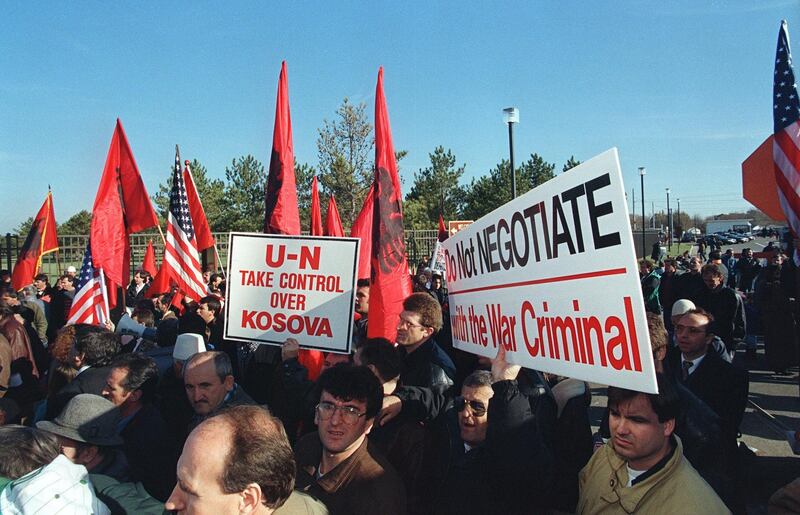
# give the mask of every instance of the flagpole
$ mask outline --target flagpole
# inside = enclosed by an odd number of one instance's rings
[[[196,197],[204,214],[205,212],[196,183],[194,180],[189,160],[185,160],[184,165],[188,173],[193,185],[193,188],[196,194]],[[213,247],[216,260],[222,273],[223,278],[225,278],[224,268],[221,265],[221,260],[216,243],[216,238],[214,238],[214,242]]]
[[[104,306],[105,312],[102,314],[107,318],[101,323],[105,324],[106,320],[110,320],[110,311],[109,307],[107,289],[105,279],[104,270],[101,266],[100,271],[101,286],[101,290],[103,297]]]
[[[217,248],[216,242],[216,238],[213,247],[216,258],[217,261],[219,265],[219,269],[224,280],[226,277],[224,269],[224,268],[221,263],[221,258]]]

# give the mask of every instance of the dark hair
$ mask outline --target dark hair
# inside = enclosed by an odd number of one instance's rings
[[[159,373],[157,365],[153,358],[140,353],[134,353],[130,354],[123,354],[115,358],[111,363],[111,368],[123,368],[127,370],[127,375],[121,386],[128,392],[132,392],[138,390],[142,392],[142,402],[147,403],[151,402],[155,396],[159,378]]]
[[[175,345],[178,334],[179,319],[175,318],[169,318],[165,320],[162,319],[156,328],[156,342],[159,347],[169,347]]]
[[[344,401],[354,400],[366,403],[366,419],[373,419],[381,409],[383,398],[383,388],[377,377],[366,366],[358,366],[341,364],[324,371],[319,377],[317,387],[320,392],[325,391],[335,397]]]
[[[690,315],[691,314],[705,317],[708,321],[708,324],[704,326],[707,335],[710,332],[716,334],[715,329],[715,319],[713,315],[705,310],[701,308],[695,308],[685,312],[682,316]]]
[[[60,453],[60,443],[55,435],[39,429],[18,425],[5,425],[0,427],[0,476],[15,480],[53,461]]]
[[[668,345],[666,329],[661,315],[657,315],[648,311],[646,314],[651,346],[651,351],[654,352]]]
[[[230,358],[227,353],[219,351],[206,351],[197,353],[190,357],[186,362],[183,369],[185,374],[187,370],[197,362],[206,361],[212,358],[214,365],[216,374],[219,378],[221,382],[224,382],[227,376],[232,376],[233,374],[232,364]]]
[[[608,398],[607,404],[609,408],[634,398],[639,395],[644,395],[648,399],[653,410],[658,417],[659,422],[663,423],[669,420],[679,418],[681,414],[681,400],[672,379],[668,376],[659,372],[656,375],[659,394],[654,394],[644,393],[612,386],[609,386],[607,394]]]
[[[724,277],[719,264],[712,263],[708,263],[702,267],[701,271],[701,275],[704,276],[708,274],[717,277]]]
[[[198,301],[198,305],[202,304],[206,304],[208,309],[212,311],[216,318],[220,314],[222,307],[218,297],[213,295],[209,295],[202,298]]]
[[[365,278],[362,278],[357,280],[356,288],[369,287],[370,287],[370,280]]]
[[[276,509],[283,505],[293,491],[296,474],[296,467],[293,452],[281,423],[262,407],[241,405],[225,409],[208,420],[226,424],[229,429],[227,439],[231,442],[220,481],[222,489],[227,494],[239,493],[252,483],[258,484],[262,491],[264,505],[269,508]]]
[[[93,367],[97,367],[107,365],[119,351],[120,347],[120,340],[119,336],[105,329],[98,332],[91,332],[81,335],[76,332],[76,340],[74,345],[78,354],[83,354],[85,364]]]
[[[471,374],[467,376],[462,384],[462,387],[471,387],[475,388],[484,387],[491,387],[493,383],[491,372],[484,370],[474,370]]]
[[[49,402],[55,403],[54,397],[59,393],[61,389],[71,382],[77,375],[77,370],[70,364],[55,360],[49,371],[47,387],[47,397]]]
[[[224,278],[221,274],[217,273],[212,273],[209,278],[209,284],[214,282],[216,279],[220,278],[224,279]]]
[[[160,300],[161,304],[169,307],[172,303],[174,296],[171,292],[167,292],[169,293],[164,293],[160,296]]]
[[[148,271],[141,269],[134,272],[134,276],[138,274],[142,279],[144,279],[145,283],[149,281],[151,277],[151,275]]]
[[[0,298],[0,320],[3,320],[9,317],[13,316],[14,312],[12,308]]]
[[[37,281],[35,280],[43,281],[47,283],[48,282],[48,278],[47,274],[41,273],[34,276],[34,280]]]
[[[719,250],[710,251],[708,256],[709,260],[721,259],[721,253]]]
[[[375,367],[380,380],[384,383],[398,377],[402,370],[402,359],[394,345],[384,338],[369,338],[359,349],[360,365],[365,366],[371,365]]]
[[[4,416],[4,424],[9,425],[19,423],[20,411],[19,404],[14,399],[6,397],[0,397],[0,411]]]
[[[663,262],[663,263],[666,267],[668,265],[677,268],[678,264],[677,265],[677,260],[674,258],[666,258]]]
[[[154,315],[152,311],[148,309],[139,308],[135,308],[131,314],[131,318],[135,318],[138,323],[146,327],[150,328],[154,327],[155,323],[155,319]]]
[[[0,287],[0,297],[5,296],[7,296],[13,299],[18,299],[18,292],[11,287],[9,286],[2,286],[4,287]]]
[[[404,310],[416,313],[420,316],[420,324],[426,327],[431,327],[437,332],[442,328],[443,322],[441,306],[437,300],[428,293],[420,292],[413,293],[404,300],[403,305]]]
[[[645,266],[648,271],[652,271],[655,267],[655,266],[654,262],[649,259],[645,258],[643,258],[639,260],[639,266]]]
[[[151,298],[144,298],[136,301],[134,306],[134,310],[145,309],[155,313],[155,304]]]

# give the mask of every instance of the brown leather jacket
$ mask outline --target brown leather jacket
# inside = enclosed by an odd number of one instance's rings
[[[295,457],[297,464],[296,488],[317,498],[325,504],[333,515],[404,515],[406,511],[406,494],[402,480],[394,469],[367,438],[351,456],[320,478],[315,477],[320,463],[323,449],[317,432],[313,432],[300,439],[295,448]]]
[[[0,321],[0,332],[8,341],[11,347],[13,360],[24,358],[30,360],[33,368],[33,375],[38,378],[39,372],[33,357],[33,353],[27,333],[23,325],[18,322],[13,316],[9,316]]]

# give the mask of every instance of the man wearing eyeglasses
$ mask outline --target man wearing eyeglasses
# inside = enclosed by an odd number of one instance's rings
[[[716,351],[710,350],[714,335],[714,317],[703,309],[697,308],[686,312],[675,325],[678,347],[670,349],[667,358],[670,370],[673,376],[710,407],[720,418],[723,445],[729,450],[735,447],[739,428],[747,402],[749,386],[748,372],[737,368],[723,360]]]
[[[404,300],[397,327],[397,340],[403,360],[404,370],[400,377],[401,384],[408,386],[425,387],[441,393],[453,386],[455,375],[455,366],[450,358],[433,339],[442,327],[443,323],[441,306],[435,298],[426,293],[414,293]]]
[[[366,438],[381,407],[383,392],[381,384],[369,368],[344,364],[327,369],[318,380],[320,395],[315,411],[315,421],[319,430],[304,437],[296,444],[295,455],[297,466],[297,488],[309,493],[324,502],[332,514],[406,514],[406,495],[402,480],[383,455]]]

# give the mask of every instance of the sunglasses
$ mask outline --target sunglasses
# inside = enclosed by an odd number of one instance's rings
[[[464,397],[459,396],[454,399],[454,406],[458,412],[464,411],[468,404],[473,414],[473,415],[479,417],[485,415],[487,411],[487,408],[485,404],[479,401],[465,399]]]

